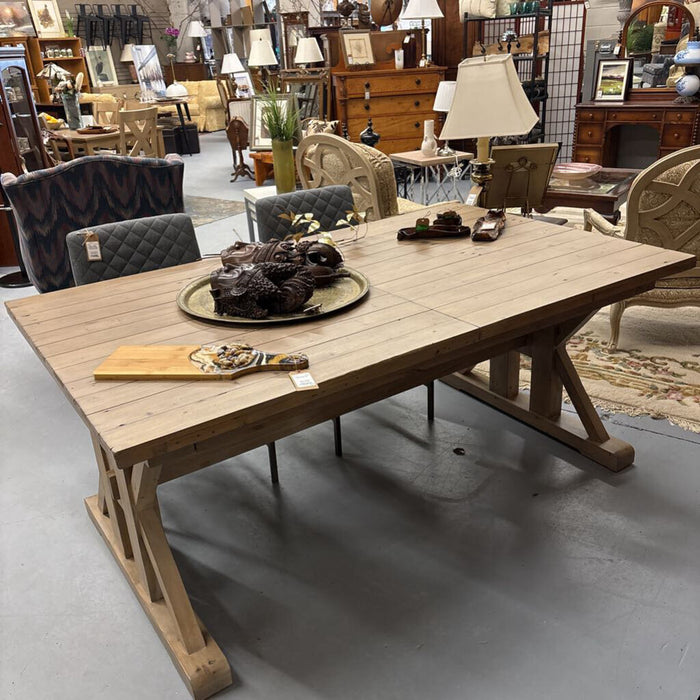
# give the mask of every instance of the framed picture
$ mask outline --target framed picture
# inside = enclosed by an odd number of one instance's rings
[[[10,1],[0,0],[0,37],[37,36],[27,4],[24,0],[16,1]]]
[[[43,38],[60,38],[65,37],[65,32],[63,26],[59,9],[56,0],[28,0],[28,4],[38,37]]]
[[[132,45],[132,56],[140,87],[141,97],[141,102],[152,102],[160,98],[165,98],[166,87],[159,58],[156,49],[155,45]]]
[[[361,66],[372,65],[375,61],[371,43],[370,32],[366,30],[345,30],[340,32],[341,40],[341,47],[345,61],[348,66]]]
[[[234,77],[237,85],[237,97],[247,98],[252,97],[255,93],[254,85],[250,75],[247,71],[243,72],[234,73]]]
[[[118,84],[118,81],[111,51],[110,49],[97,46],[88,47],[85,57],[90,77],[91,84],[98,87],[105,86],[114,86]]]
[[[272,140],[269,133],[264,125],[262,117],[265,106],[265,98],[261,96],[252,96],[252,110],[250,130],[249,134],[250,146],[250,150],[271,150],[272,146]],[[291,94],[287,95],[280,94],[276,97],[281,103],[281,107],[283,114],[290,109],[296,109],[296,103],[295,96]],[[298,123],[297,128],[297,133],[300,133],[300,126]]]
[[[599,62],[594,91],[594,100],[599,101],[625,101],[631,78],[633,63],[633,59],[619,59],[604,59]]]

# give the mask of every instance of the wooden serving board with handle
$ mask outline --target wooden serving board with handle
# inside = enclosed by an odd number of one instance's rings
[[[111,380],[234,379],[248,373],[264,371],[289,371],[305,369],[309,366],[308,358],[302,354],[264,353],[246,345],[231,344],[218,346],[176,345],[121,346],[93,371],[95,380]]]

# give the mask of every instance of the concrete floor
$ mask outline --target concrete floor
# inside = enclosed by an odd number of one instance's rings
[[[237,681],[217,697],[235,700],[400,700],[695,699],[700,692],[700,502],[699,436],[654,419],[606,416],[609,431],[637,448],[635,466],[616,476],[560,445],[441,384],[436,391],[436,421],[431,427],[425,419],[424,389],[417,389],[344,417],[344,459],[334,457],[330,423],[279,441],[280,488],[270,487],[264,447],[160,488],[165,527],[196,610],[227,655]],[[87,430],[2,309],[0,316],[5,364],[1,377],[0,590],[0,698],[135,700],[187,698],[188,694],[168,656],[86,514],[81,499],[96,492],[96,471]],[[229,148],[221,132],[202,137],[203,154],[186,159],[186,193],[237,199],[250,181],[229,185]],[[246,238],[245,217],[237,216],[198,229],[203,252],[216,252],[237,233]],[[2,301],[33,292],[0,290]]]

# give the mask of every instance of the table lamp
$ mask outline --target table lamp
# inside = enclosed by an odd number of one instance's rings
[[[323,55],[318,45],[318,43],[314,37],[304,37],[298,39],[297,48],[295,53],[294,62],[297,64],[301,64],[303,68],[308,64],[324,61]]]
[[[438,87],[433,106],[433,111],[442,113],[441,124],[444,125],[446,115],[450,110],[455,93],[456,81],[441,81],[438,85]],[[455,151],[449,146],[449,142],[445,141],[444,146],[437,151],[437,155],[442,156],[452,155]]]
[[[269,82],[269,66],[278,65],[278,61],[271,43],[265,39],[261,39],[251,42],[250,53],[247,66],[260,68],[263,77],[263,81]],[[267,72],[267,80],[264,78]]]
[[[472,162],[472,181],[484,188],[492,178],[491,167],[493,162],[489,155],[489,141],[491,137],[527,134],[538,121],[538,117],[524,92],[511,55],[492,55],[465,59],[459,64],[453,101],[439,138],[444,140],[477,138],[477,157]]]
[[[221,67],[221,74],[228,74],[230,86],[234,97],[236,96],[237,86],[234,75],[236,73],[245,72],[245,69],[236,53],[228,53],[223,56]]]
[[[188,36],[200,41],[195,41],[196,47],[194,49],[200,53],[200,61],[203,61],[203,54],[201,40],[207,36],[207,31],[200,20],[192,20],[189,25],[188,30]]]
[[[444,16],[437,3],[437,0],[409,0],[408,4],[399,18],[404,20],[413,19],[421,19],[421,32],[422,42],[421,40],[422,56],[420,62],[421,67],[430,65],[426,55],[426,38],[425,19],[441,18]]]

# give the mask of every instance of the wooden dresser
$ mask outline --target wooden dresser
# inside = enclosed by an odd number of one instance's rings
[[[636,124],[653,127],[659,134],[657,157],[659,158],[678,150],[698,143],[700,112],[697,105],[675,104],[671,101],[661,102],[640,102],[611,103],[591,102],[576,105],[575,139],[573,157],[574,162],[596,163],[606,167],[617,167],[617,161],[619,126]]]
[[[414,150],[420,147],[423,137],[423,122],[427,119],[436,119],[435,133],[439,135],[438,116],[432,108],[438,84],[445,77],[445,67],[430,66],[424,68],[333,71],[332,77],[335,100],[335,116],[341,124],[346,124],[351,141],[358,142],[360,133],[366,128],[368,119],[372,118],[374,131],[382,136],[376,147],[386,154]]]

